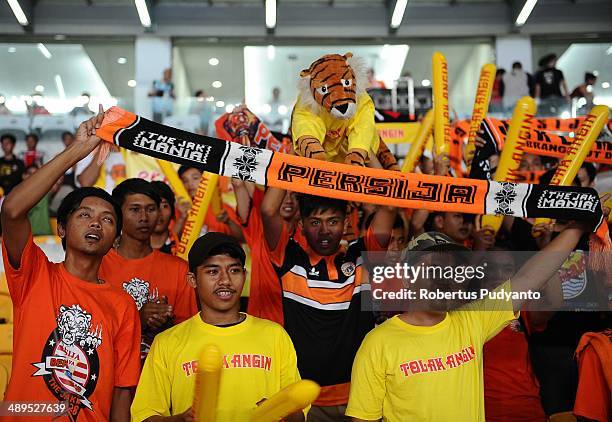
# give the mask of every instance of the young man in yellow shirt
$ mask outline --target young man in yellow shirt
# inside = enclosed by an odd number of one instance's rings
[[[485,421],[482,352],[484,344],[515,318],[524,301],[513,299],[510,303],[503,300],[478,300],[453,310],[409,310],[388,320],[370,332],[365,338],[356,356],[352,370],[350,395],[346,415],[352,417],[354,421]],[[530,259],[512,279],[497,288],[514,293],[537,291],[553,276],[585,232],[581,225],[571,224],[539,253]],[[408,246],[409,251],[439,251],[468,250],[445,235],[437,232],[427,232],[411,241]]]
[[[156,336],[144,366],[131,409],[132,421],[195,421],[192,408],[198,360],[205,344],[217,344],[223,356],[223,362],[216,416],[217,421],[238,421],[249,420],[251,411],[263,400],[269,398],[280,390],[300,379],[295,350],[288,335],[280,325],[239,312],[241,292],[245,281],[245,254],[239,243],[232,237],[218,232],[210,232],[196,240],[189,253],[189,265],[188,282],[196,289],[201,309],[200,313]],[[288,416],[285,421],[304,421],[304,414],[300,412]]]

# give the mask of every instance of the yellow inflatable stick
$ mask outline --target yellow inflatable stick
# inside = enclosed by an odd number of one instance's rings
[[[320,388],[318,384],[309,380],[300,380],[288,386],[275,394],[253,410],[250,421],[253,422],[276,422],[291,414],[302,410],[311,404],[319,396]]]
[[[498,182],[517,182],[520,175],[518,171],[524,151],[525,144],[529,137],[536,110],[535,100],[530,97],[522,97],[516,103],[506,139],[499,161],[497,169],[495,173],[494,180]],[[496,235],[503,221],[503,216],[490,215],[486,215],[481,218],[481,227],[489,226]]]
[[[412,142],[409,150],[405,158],[401,171],[405,173],[413,172],[422,154],[428,139],[431,135],[433,128],[434,112],[431,108],[426,114],[422,120],[416,137]]]
[[[576,131],[574,140],[568,149],[564,158],[560,160],[557,168],[550,184],[558,186],[567,186],[571,185],[588,154],[608,119],[608,108],[602,105],[598,105],[593,108]],[[552,220],[547,218],[537,218],[534,224],[550,224]],[[535,234],[540,235],[537,231]]]
[[[215,174],[204,172],[193,200],[192,206],[187,216],[179,243],[177,247],[177,256],[186,260],[191,247],[200,234],[203,223],[214,193],[214,188],[217,184],[219,176]]]
[[[177,173],[171,163],[164,160],[157,159],[157,163],[164,174],[176,196],[177,202],[183,198],[191,202],[191,199]]]
[[[448,84],[448,70],[445,56],[439,52],[435,51],[432,57],[433,91],[434,111],[434,150],[436,155],[444,154],[448,154],[450,149],[450,134]]]
[[[194,394],[193,409],[196,421],[201,422],[215,422],[220,380],[222,365],[222,356],[219,347],[213,344],[209,344],[204,347],[198,362],[198,368]]]
[[[495,64],[486,64],[482,66],[472,113],[468,135],[468,141],[466,149],[466,155],[467,173],[469,174],[475,150],[475,141],[477,133],[481,125],[482,121],[485,117],[489,106],[496,70]]]
[[[223,209],[222,206],[222,200],[221,196],[219,183],[215,183],[214,189],[211,200],[210,208],[213,215],[216,216],[220,213],[221,213]]]

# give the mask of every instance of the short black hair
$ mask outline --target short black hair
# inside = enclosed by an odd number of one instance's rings
[[[12,143],[13,145],[16,144],[16,138],[13,134],[7,133],[0,135],[0,142],[4,140],[5,139],[9,139]]]
[[[518,61],[516,61],[512,64],[512,68],[522,68],[522,63]]]
[[[171,215],[174,219],[175,207],[175,201],[176,199],[174,193],[170,187],[165,183],[161,181],[152,181],[151,184],[153,188],[158,194],[161,198],[166,200],[170,206],[171,210]]]
[[[180,178],[184,173],[190,169],[194,169],[201,173],[202,173],[202,170],[196,167],[189,165],[181,165],[178,170],[178,174]]]
[[[137,178],[130,178],[125,180],[115,187],[112,192],[112,196],[121,208],[125,202],[127,196],[133,194],[142,194],[151,198],[159,207],[161,200],[160,196],[153,187],[151,183],[143,179]]]
[[[204,91],[202,90],[197,90],[194,95],[194,97],[198,97],[202,94],[204,94]]]
[[[589,81],[590,80],[595,80],[597,79],[596,75],[590,72],[586,72],[584,78],[585,82]]]
[[[25,138],[27,140],[29,138],[33,138],[37,144],[39,142],[39,138],[37,134],[33,133],[28,133]]]
[[[393,224],[392,229],[395,229],[400,228],[405,231],[406,227],[405,226],[404,221],[400,215],[398,214],[397,213]],[[375,215],[376,215],[376,211],[367,217],[364,224],[364,228],[367,230],[371,225]]]
[[[346,201],[334,198],[329,198],[305,194],[301,194],[297,196],[301,218],[309,217],[313,212],[318,211],[336,210],[341,212],[345,217],[347,213],[347,203]]]
[[[597,174],[597,170],[593,163],[588,162],[584,163],[583,163],[582,167],[586,170],[589,180],[591,184],[594,180]]]
[[[72,132],[68,131],[63,131],[65,132],[62,132],[61,137],[62,141],[66,136],[73,136],[74,138],[74,134]]]
[[[112,196],[102,189],[94,187],[82,187],[74,190],[65,196],[57,210],[57,224],[65,228],[70,215],[80,207],[83,200],[88,197],[97,197],[111,204],[116,215],[116,234],[119,235],[122,229],[122,215],[121,208],[113,198]],[[66,247],[66,240],[64,236],[62,240],[62,245],[65,251]]]

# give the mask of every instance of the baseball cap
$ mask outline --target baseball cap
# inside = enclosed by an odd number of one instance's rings
[[[238,258],[244,266],[246,259],[245,253],[238,241],[233,237],[223,233],[217,232],[208,232],[196,240],[189,251],[188,258],[189,268],[190,272],[195,273],[196,268],[204,262],[204,260],[211,256],[217,255],[219,250],[222,248],[233,252]]]
[[[422,234],[411,240],[408,244],[407,249],[411,251],[470,251],[467,247],[457,243],[448,236],[442,233],[434,231],[430,231]]]

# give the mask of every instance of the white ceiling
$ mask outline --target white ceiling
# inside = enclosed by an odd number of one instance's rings
[[[76,44],[45,44],[46,49],[51,53],[51,58],[46,58],[35,44],[0,44],[0,91],[14,107],[25,105],[15,97],[34,94],[37,84],[45,88],[42,94],[48,103],[47,108],[55,112],[68,111],[73,107],[69,104],[60,104],[60,101],[75,99],[79,97],[83,91],[87,91],[90,95],[105,99],[109,98],[110,94],[105,84],[82,45]],[[63,99],[57,83],[58,74],[66,96]]]

